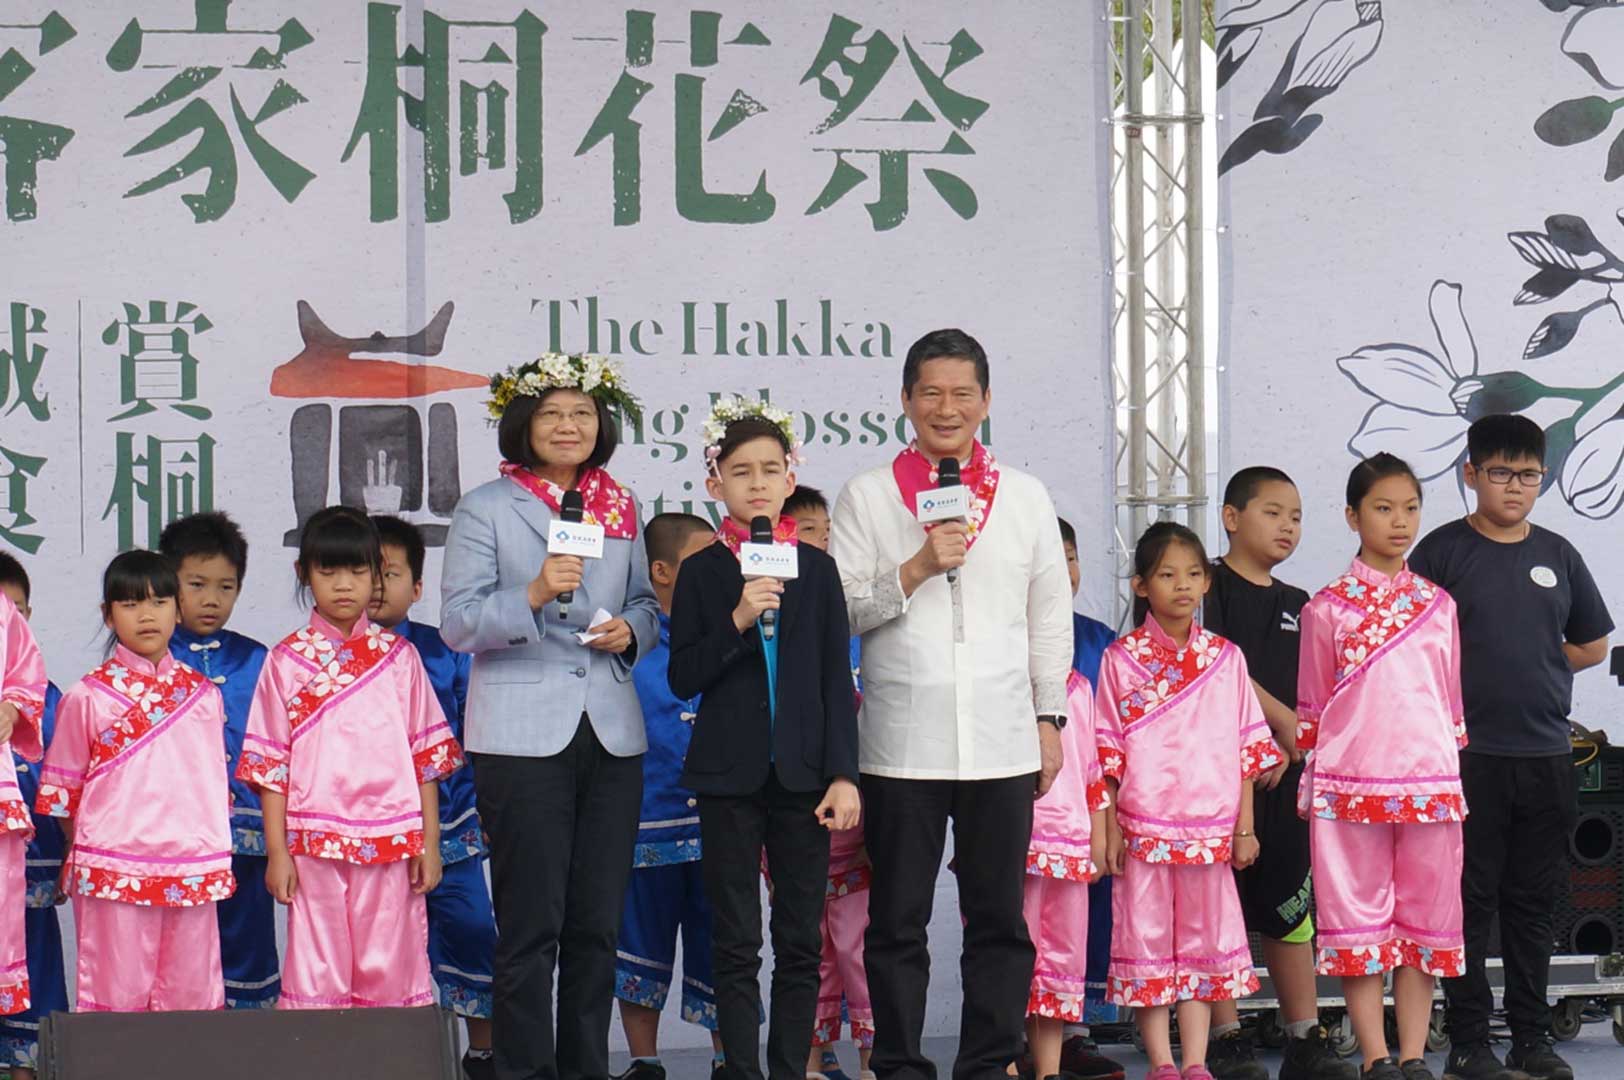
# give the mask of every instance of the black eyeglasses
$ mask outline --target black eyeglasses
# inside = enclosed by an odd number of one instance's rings
[[[1491,483],[1500,486],[1508,485],[1514,476],[1526,487],[1536,487],[1543,483],[1547,470],[1543,468],[1529,468],[1517,470],[1501,466],[1496,466],[1481,470]]]

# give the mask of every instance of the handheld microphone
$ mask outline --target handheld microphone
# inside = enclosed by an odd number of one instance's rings
[[[581,523],[584,515],[584,500],[579,490],[571,489],[564,493],[561,503],[560,516],[563,521],[573,523]],[[574,598],[574,589],[559,594],[557,601],[561,620],[567,620],[570,608]]]
[[[937,488],[958,487],[962,485],[960,463],[956,457],[948,456],[943,458],[938,465],[938,477]],[[956,584],[959,575],[957,568],[948,570],[946,577],[949,585]]]
[[[751,543],[757,544],[770,545],[774,542],[772,521],[764,515],[758,515],[751,520]],[[772,640],[775,636],[777,611],[769,609],[763,612],[761,617],[762,635],[765,640]]]

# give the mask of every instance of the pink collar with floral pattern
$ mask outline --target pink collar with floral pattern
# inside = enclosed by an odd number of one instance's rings
[[[346,641],[336,641],[323,631],[332,629],[318,616],[313,616],[311,624],[287,636],[279,645],[314,666],[315,670],[286,701],[290,738],[298,739],[302,728],[321,709],[349,689],[360,684],[366,674],[386,661],[400,649],[403,640],[374,623],[358,624],[357,631]]]
[[[1434,608],[1439,592],[1438,587],[1410,571],[1407,565],[1394,577],[1388,578],[1356,560],[1349,572],[1326,587],[1324,591],[1361,612],[1364,617],[1352,630],[1339,636],[1336,642],[1337,656],[1336,681],[1340,685],[1365,667],[1406,629],[1423,621]]]
[[[751,541],[751,534],[749,529],[739,524],[729,516],[723,520],[716,534],[716,541],[729,549],[736,557],[740,555],[741,544]],[[773,543],[798,545],[798,530],[794,519],[787,516],[781,516],[775,526],[773,532]]]
[[[1147,717],[1187,690],[1213,670],[1227,643],[1225,639],[1194,623],[1189,640],[1183,649],[1179,649],[1150,616],[1145,623],[1120,639],[1118,643],[1148,674],[1148,678],[1119,697],[1116,707],[1124,728]]]
[[[990,452],[977,440],[973,444],[969,461],[961,468],[961,481],[971,492],[971,507],[967,520],[968,529],[967,548],[975,543],[990,514],[999,483],[999,469]],[[917,516],[917,498],[920,492],[936,488],[939,468],[919,451],[915,440],[893,460],[893,475],[906,508]],[[937,523],[928,523],[923,526],[928,533]]]
[[[106,729],[97,733],[86,772],[87,780],[102,767],[124,754],[159,726],[181,714],[194,702],[203,687],[211,685],[204,676],[187,665],[172,662],[153,669],[149,662],[141,665],[148,670],[137,670],[126,661],[134,655],[121,651],[89,673],[85,679],[101,686],[129,706]]]
[[[582,521],[603,526],[607,538],[634,539],[637,531],[637,519],[631,494],[601,468],[581,469],[575,487],[581,494],[584,506]],[[555,513],[561,513],[565,489],[550,481],[540,478],[528,469],[511,462],[504,462],[500,467],[501,474],[544,503]]]

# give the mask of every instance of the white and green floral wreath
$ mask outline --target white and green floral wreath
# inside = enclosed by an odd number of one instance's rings
[[[738,395],[720,397],[714,404],[701,429],[704,456],[709,467],[713,469],[720,454],[720,447],[731,424],[746,419],[760,419],[776,427],[782,432],[790,448],[789,460],[792,465],[804,464],[803,449],[792,414],[767,402]]]
[[[538,358],[509,368],[492,376],[490,380],[491,397],[487,402],[488,413],[493,422],[500,419],[509,403],[516,398],[527,396],[538,397],[553,389],[575,389],[616,410],[625,418],[635,422],[641,419],[642,409],[636,397],[626,388],[625,379],[618,362],[602,355],[547,353]]]

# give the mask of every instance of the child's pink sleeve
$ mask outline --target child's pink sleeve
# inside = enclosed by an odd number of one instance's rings
[[[1304,753],[1315,748],[1321,714],[1334,685],[1336,657],[1335,630],[1329,614],[1321,603],[1311,602],[1301,612],[1297,715],[1297,748]]]
[[[1086,791],[1087,809],[1091,812],[1106,809],[1110,804],[1109,793],[1097,750],[1099,744],[1096,734],[1094,694],[1087,678],[1074,671],[1068,693],[1068,728],[1072,733],[1072,745],[1079,748],[1080,766],[1083,770]]]
[[[1239,688],[1239,709],[1242,780],[1253,780],[1279,766],[1284,760],[1268,725],[1243,657],[1232,643],[1227,647],[1235,649],[1235,660],[1239,662],[1238,684]]]
[[[10,741],[12,749],[29,761],[39,761],[43,754],[41,729],[47,680],[43,657],[26,621],[9,599],[0,596],[0,656],[4,661],[4,668],[0,672],[0,701],[15,706],[18,716]]]
[[[285,795],[288,790],[291,749],[291,734],[284,692],[279,675],[281,647],[273,648],[262,667],[252,699],[243,747],[235,777],[261,790]]]
[[[404,648],[395,661],[405,672],[405,690],[410,742],[418,785],[434,783],[453,773],[465,763],[462,749],[457,743],[433,689],[419,655],[409,642],[403,642]]]
[[[1100,667],[1099,682],[1095,697],[1095,740],[1098,750],[1097,756],[1104,777],[1120,781],[1125,767],[1125,739],[1117,708],[1122,692],[1118,658],[1122,650],[1116,645],[1106,648]]]
[[[1460,651],[1461,637],[1458,620],[1458,608],[1450,602],[1450,644],[1446,675],[1450,713],[1454,726],[1454,733],[1459,749],[1466,748],[1469,740],[1465,721],[1460,669],[1461,657]]]
[[[46,816],[68,818],[76,816],[97,730],[97,721],[91,691],[82,683],[64,694],[58,705],[53,738],[40,768],[40,782],[33,811]]]

